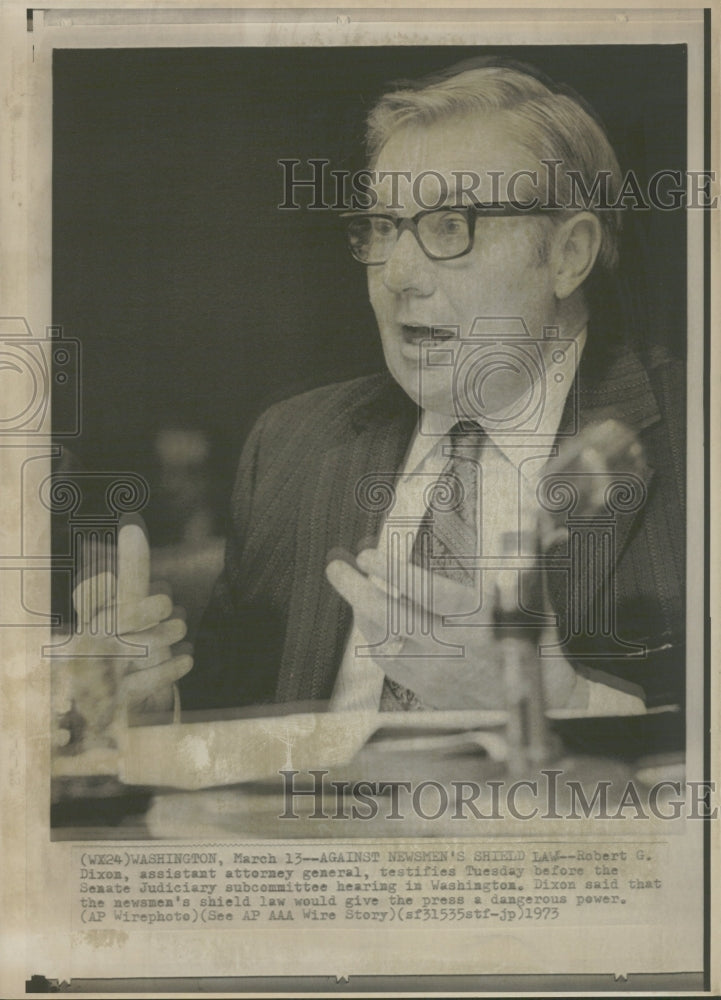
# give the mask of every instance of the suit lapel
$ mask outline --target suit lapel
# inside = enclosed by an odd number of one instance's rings
[[[352,619],[350,608],[325,579],[325,571],[329,553],[338,547],[356,555],[362,542],[377,538],[385,511],[370,504],[359,503],[356,492],[359,483],[370,474],[395,472],[401,464],[415,425],[416,410],[390,379],[354,407],[330,444],[323,442],[315,460],[308,463],[313,473],[306,478],[302,495],[297,498],[298,508],[294,578],[288,618],[288,626],[276,696],[279,701],[329,699]]]

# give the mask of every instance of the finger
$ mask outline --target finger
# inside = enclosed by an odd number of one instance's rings
[[[169,619],[173,616],[174,609],[171,599],[163,594],[154,594],[132,605],[119,606],[117,617],[117,630],[120,635],[141,631],[153,627],[159,623]]]
[[[79,622],[85,625],[98,616],[103,609],[112,605],[115,599],[115,577],[110,572],[104,572],[89,577],[83,580],[74,588],[72,596],[73,605]]]
[[[359,557],[354,559],[353,563],[370,581],[373,585],[387,595],[397,597],[401,594],[394,578],[397,574],[389,573],[388,558],[387,554],[374,548],[370,548],[359,551]]]
[[[326,560],[326,564],[336,561],[342,561],[354,567],[356,566],[355,556],[348,550],[338,546],[333,546],[327,554]]]
[[[148,596],[150,579],[150,552],[146,535],[139,524],[127,524],[121,528],[118,535],[117,556],[117,603],[130,605],[138,603]]]
[[[51,747],[57,749],[67,746],[70,741],[71,735],[70,731],[68,729],[54,728],[51,734]]]
[[[373,575],[385,579],[388,573],[388,559],[385,553],[375,548],[368,548],[360,551],[356,558],[357,564],[364,573]]]
[[[58,716],[62,716],[66,715],[72,710],[73,704],[71,693],[63,693],[56,696],[54,692],[53,693],[51,699],[53,713]]]
[[[170,658],[169,647],[182,640],[187,632],[186,623],[180,619],[169,619],[148,630],[129,637],[136,641],[139,648],[138,657],[136,665],[138,669],[143,669],[147,666]]]
[[[329,580],[336,589],[353,607],[355,625],[367,641],[372,643],[380,640],[394,630],[394,623],[405,623],[404,628],[409,632],[404,649],[409,654],[411,650],[411,636],[419,626],[423,634],[427,633],[429,612],[425,607],[400,595],[393,597],[374,583],[374,577],[366,577],[343,562],[337,561],[329,564],[326,571]],[[455,611],[461,605],[447,605]],[[420,625],[425,619],[426,625]]]
[[[609,451],[616,451],[627,450],[637,439],[636,433],[627,425],[617,420],[609,419],[592,428],[593,439],[594,443],[600,450]]]
[[[599,452],[604,455],[608,454],[626,434],[627,429],[619,421],[607,420],[600,424],[588,426],[576,436],[564,442],[557,457],[549,463],[549,469],[553,471],[571,471],[576,466],[586,467],[593,452]]]
[[[151,696],[154,691],[174,683],[191,669],[193,665],[193,658],[189,654],[175,657],[149,669],[129,674],[124,677],[121,686],[123,696],[130,704],[142,701]]]
[[[636,434],[631,428],[617,420],[608,420],[597,425],[593,425],[580,434],[577,443],[580,460],[585,467],[590,466],[592,471],[599,469],[613,469],[620,464],[625,467],[629,462],[643,461],[643,449]]]
[[[148,597],[141,601],[133,604],[116,607],[103,608],[87,625],[87,631],[92,634],[116,634],[123,635],[135,633],[154,626],[172,615],[174,610],[171,599],[161,594]]]
[[[481,576],[479,571],[477,588],[469,587],[444,575],[440,570],[430,572],[413,563],[404,563],[398,570],[398,581],[394,580],[388,592],[399,593],[411,602],[424,607],[435,615],[470,614],[478,610],[481,604],[480,591]],[[374,580],[387,579],[388,571],[388,562],[384,554],[378,550],[372,549],[360,552],[357,558],[358,566]]]
[[[356,570],[347,563],[340,560],[332,560],[326,568],[326,576],[330,583],[345,600],[352,605],[356,614],[362,614],[364,618],[379,622],[387,621],[387,608],[388,596],[366,576]]]

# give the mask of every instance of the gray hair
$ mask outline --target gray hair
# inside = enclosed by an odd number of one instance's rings
[[[470,114],[501,113],[509,122],[514,137],[540,160],[561,160],[556,175],[556,190],[551,195],[562,205],[571,204],[572,192],[568,171],[577,172],[589,192],[598,176],[606,172],[610,205],[617,200],[622,180],[618,161],[602,126],[588,106],[568,88],[561,87],[544,80],[530,67],[503,60],[476,60],[473,69],[452,68],[443,75],[401,86],[380,98],[368,117],[367,142],[372,164],[393,132],[408,125],[428,126],[448,118]],[[597,263],[611,270],[616,264],[618,257],[617,245],[620,228],[620,211],[602,210],[592,202],[588,207],[600,219],[602,236]],[[551,218],[565,217],[565,212],[550,212]]]

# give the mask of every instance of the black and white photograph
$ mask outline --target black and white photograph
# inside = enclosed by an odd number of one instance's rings
[[[11,64],[24,57],[28,107],[17,112],[2,193],[17,234],[2,311],[5,504],[1,627],[10,649],[3,685],[18,737],[10,741],[12,840],[34,929],[8,966],[29,992],[260,995],[279,993],[528,995],[641,991],[714,995],[711,871],[718,853],[711,634],[712,235],[718,240],[718,187],[711,121],[711,10],[455,11],[122,7],[4,11],[15,32]]]

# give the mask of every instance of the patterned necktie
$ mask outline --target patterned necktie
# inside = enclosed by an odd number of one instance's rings
[[[480,521],[480,456],[487,438],[482,428],[473,421],[460,421],[449,430],[450,456],[434,489],[432,501],[420,525],[413,552],[413,562],[429,571],[432,564],[434,571],[469,587],[477,585],[477,576],[468,566],[479,553]],[[380,700],[380,711],[403,711],[426,710],[422,702],[413,691],[386,677]]]

